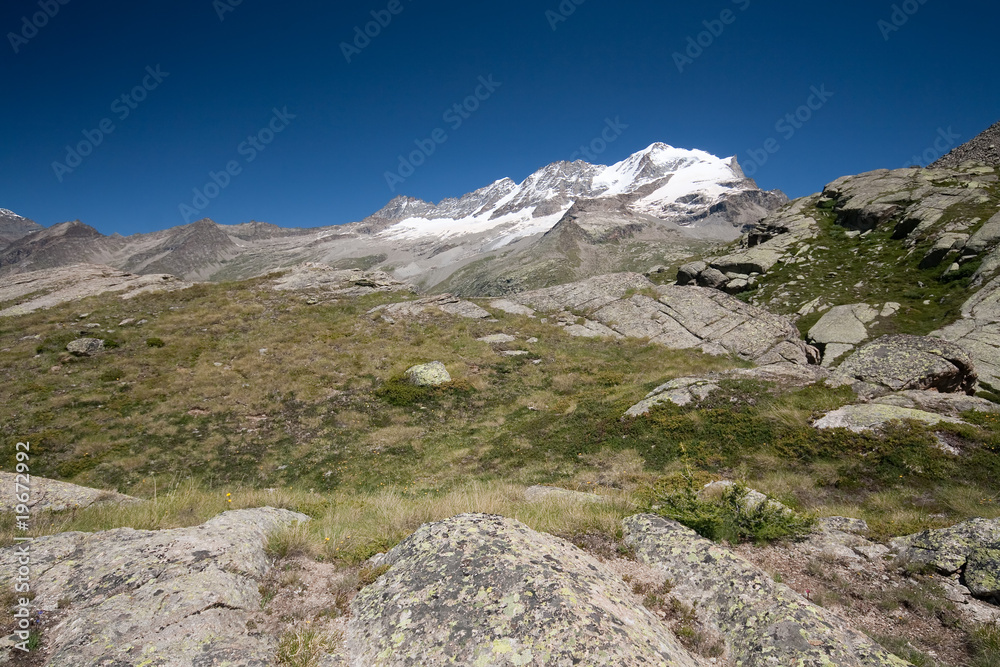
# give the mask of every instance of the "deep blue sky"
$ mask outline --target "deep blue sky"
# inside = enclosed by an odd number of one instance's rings
[[[315,226],[360,220],[400,193],[435,201],[467,192],[507,175],[518,181],[549,162],[567,158],[600,134],[608,117],[629,125],[598,159],[608,165],[656,141],[748,159],[772,137],[781,148],[754,173],[760,185],[800,197],[845,174],[901,165],[933,145],[939,130],[951,128],[966,141],[1000,118],[1000,84],[995,64],[1000,8],[994,1],[907,0],[917,11],[886,40],[877,22],[892,19],[893,2],[846,0],[834,4],[740,0],[700,2],[584,0],[554,31],[545,11],[558,11],[560,0],[487,2],[399,0],[402,11],[348,64],[340,46],[390,0],[356,2],[244,0],[220,20],[217,5],[238,0],[70,0],[15,53],[8,34],[22,32],[22,18],[40,12],[39,0],[6,0],[0,10],[0,69],[5,99],[0,109],[0,204],[46,225],[77,218],[105,232],[135,233],[184,224],[178,207],[232,159],[243,169],[200,214],[227,225],[255,219],[286,226]],[[383,174],[440,127],[449,139],[392,193]],[[51,164],[66,161],[66,145],[79,143],[107,117],[116,127],[74,171],[58,179]],[[296,117],[251,164],[237,148],[284,107]],[[679,73],[674,57],[727,8],[735,18],[702,54]],[[454,131],[441,115],[476,90],[479,77],[492,77],[502,85]],[[811,86],[824,87],[834,95],[790,139],[775,123],[809,100]],[[170,74],[122,121],[113,101],[144,81],[148,65]]]

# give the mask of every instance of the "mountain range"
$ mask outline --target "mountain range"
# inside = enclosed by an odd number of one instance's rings
[[[729,241],[785,203],[788,197],[778,191],[763,191],[743,173],[735,157],[724,160],[703,151],[679,149],[658,142],[618,163],[607,167],[580,161],[551,163],[518,184],[507,177],[463,196],[432,203],[400,195],[361,222],[312,229],[286,228],[259,222],[222,226],[208,219],[153,233],[110,237],[77,220],[46,228],[6,210],[0,216],[0,275],[89,262],[139,274],[168,273],[189,280],[225,280],[246,278],[310,260],[341,268],[379,268],[428,290],[441,289],[480,294],[500,294],[605,272],[669,262],[692,253],[706,242]]]

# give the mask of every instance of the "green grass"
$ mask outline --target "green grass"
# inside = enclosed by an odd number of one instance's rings
[[[400,296],[379,295],[310,307],[301,296],[270,291],[262,280],[210,285],[123,301],[108,295],[0,322],[0,346],[10,350],[0,362],[0,431],[8,442],[30,441],[31,473],[162,501],[127,514],[138,529],[201,521],[226,508],[225,493],[241,494],[250,502],[270,504],[274,496],[256,490],[274,488],[310,497],[290,504],[324,518],[335,504],[341,518],[315,522],[308,530],[319,543],[352,535],[341,547],[355,559],[395,543],[429,517],[445,518],[428,507],[471,489],[519,488],[539,483],[618,494],[627,507],[638,507],[648,490],[688,466],[702,479],[737,479],[797,509],[821,515],[843,513],[869,519],[878,535],[898,534],[980,515],[1000,516],[993,489],[999,472],[1000,421],[985,416],[955,432],[966,452],[960,460],[938,451],[933,435],[918,427],[898,427],[881,436],[815,431],[808,423],[820,413],[854,401],[850,390],[817,387],[788,391],[764,383],[728,382],[701,406],[662,406],[646,418],[622,420],[623,412],[664,380],[746,365],[733,359],[670,350],[636,341],[579,340],[535,319],[507,316],[494,323],[440,316],[389,325],[367,311]],[[75,336],[80,311],[113,332],[121,346],[90,358],[74,358],[63,350]],[[357,541],[356,522],[371,521],[370,508],[344,513],[356,498],[385,498],[404,504],[400,520],[378,517],[378,530]],[[434,360],[444,361],[455,381],[438,389],[413,388],[399,380],[408,366]],[[87,524],[55,516],[46,529],[94,530],[124,524],[110,512],[94,510]],[[529,356],[503,358],[477,337],[498,332],[515,334]],[[165,490],[197,488],[197,503],[162,502]],[[568,535],[584,528],[574,518],[538,524]],[[613,535],[616,512],[597,521],[601,531]],[[13,450],[0,454],[2,470],[14,467]],[[503,512],[525,511],[511,500],[494,506]],[[126,317],[149,320],[144,326],[116,326]],[[461,512],[482,503],[443,503]],[[151,338],[164,340],[164,347],[149,347]]]

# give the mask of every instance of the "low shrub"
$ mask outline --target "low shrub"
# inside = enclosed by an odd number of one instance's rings
[[[733,485],[716,498],[699,499],[692,477],[688,475],[682,488],[669,488],[653,495],[651,511],[675,520],[710,540],[737,543],[750,541],[761,543],[800,536],[808,532],[814,523],[814,518],[795,513],[780,505],[765,501],[755,505],[748,501],[749,490],[740,484]]]

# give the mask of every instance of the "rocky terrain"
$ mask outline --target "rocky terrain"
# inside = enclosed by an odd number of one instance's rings
[[[30,454],[0,456],[0,589],[7,607],[0,663],[16,665],[627,665],[891,665],[995,667],[1000,661],[1000,331],[1000,173],[983,148],[989,132],[941,167],[849,175],[756,221],[777,202],[743,180],[736,164],[656,146],[612,168],[559,162],[518,185],[508,180],[438,206],[403,198],[339,235],[415,243],[410,270],[383,253],[368,257],[286,254],[272,265],[263,249],[335,242],[258,223],[227,229],[206,221],[151,238],[118,269],[127,240],[100,237],[78,223],[22,233],[3,250],[15,265],[0,296],[0,429],[8,441],[30,443]],[[486,223],[473,243],[420,235],[459,219]],[[464,252],[522,232],[491,259],[462,269]],[[647,255],[636,243],[692,242]],[[699,197],[675,198],[678,181],[697,186]],[[54,267],[73,255],[103,263]],[[704,179],[722,169],[734,180]]]

